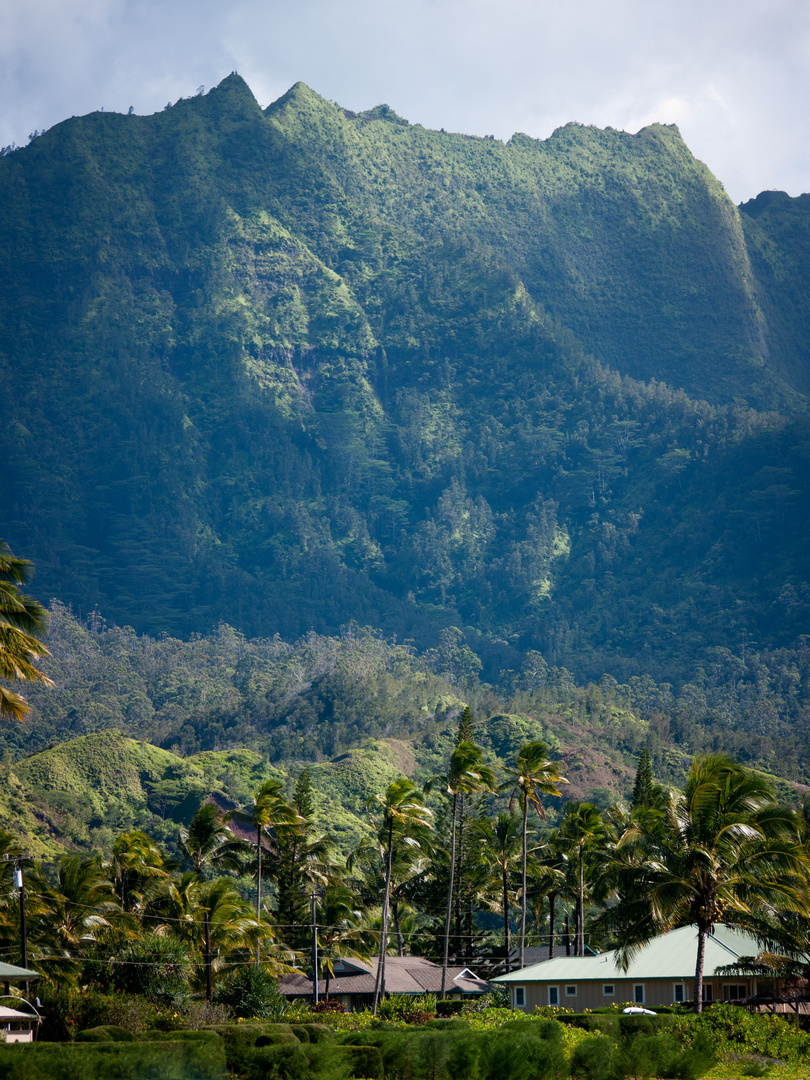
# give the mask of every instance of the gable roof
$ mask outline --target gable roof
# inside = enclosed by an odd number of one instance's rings
[[[385,964],[386,993],[417,994],[441,991],[442,971],[440,966],[422,957],[401,957],[387,956]],[[335,964],[336,971],[329,983],[330,995],[351,994],[374,994],[378,960],[361,961],[355,958],[340,958]],[[448,990],[471,994],[483,994],[489,989],[488,982],[475,976],[467,967],[448,967],[446,986]],[[290,996],[312,994],[312,979],[302,974],[292,974],[284,977],[279,984],[280,993]],[[354,971],[346,972],[337,968],[339,963],[353,966]],[[326,980],[322,978],[318,981],[319,993],[325,992]]]
[[[695,973],[698,933],[695,927],[690,926],[677,929],[656,938],[640,949],[624,972],[617,961],[617,950],[585,957],[559,957],[526,967],[519,971],[496,977],[492,982],[544,982],[611,981],[623,979],[693,978]],[[713,935],[706,937],[704,965],[704,977],[712,977],[718,968],[735,962],[739,956],[757,955],[761,948],[753,935],[718,924]]]

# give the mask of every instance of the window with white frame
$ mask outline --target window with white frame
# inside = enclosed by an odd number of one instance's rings
[[[686,1001],[685,984],[683,983],[675,983],[673,987],[673,1001],[676,1003],[682,1003]]]
[[[603,996],[615,996],[615,984],[603,984]]]
[[[577,997],[577,986],[572,984],[567,984],[565,987],[565,996],[568,998]]]
[[[636,1005],[643,1005],[645,1002],[645,989],[644,984],[634,984],[633,989],[633,1000]]]
[[[551,1006],[555,1006],[559,1005],[559,986],[548,986],[548,1004]]]
[[[702,990],[702,999],[703,1003],[713,1003],[713,988],[711,984],[704,983]]]
[[[748,996],[746,984],[728,984],[723,987],[724,993],[724,998],[727,1000],[737,1000],[742,999]]]
[[[514,1006],[517,1008],[526,1006],[525,986],[516,986],[514,989]]]

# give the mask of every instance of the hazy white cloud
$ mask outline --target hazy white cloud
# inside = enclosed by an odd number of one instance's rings
[[[414,123],[507,138],[517,129],[541,138],[570,120],[635,131],[653,120],[678,124],[692,151],[712,169],[737,201],[768,187],[780,187],[794,194],[810,189],[810,124],[804,107],[810,90],[810,5],[804,0],[609,0],[502,0],[496,9],[490,0],[229,0],[31,0],[0,0],[0,143],[23,142],[30,131],[97,108],[151,112],[239,70],[264,106],[300,78],[324,96],[358,111],[384,101]]]

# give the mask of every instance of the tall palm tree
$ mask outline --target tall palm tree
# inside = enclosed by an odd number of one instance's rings
[[[253,915],[249,905],[236,889],[232,880],[225,877],[206,882],[194,870],[169,883],[163,908],[169,918],[165,931],[193,945],[201,959],[206,1000],[211,1002],[213,991],[213,973],[216,967],[221,965],[227,955],[235,950],[250,948],[258,942],[261,932],[260,922]]]
[[[31,563],[27,560],[15,557],[6,543],[0,541],[0,679],[24,682],[37,682],[51,688],[53,682],[35,666],[39,659],[50,655],[48,649],[38,638],[44,633],[47,622],[47,613],[39,603],[23,594],[20,587],[29,580]],[[0,685],[0,716],[22,721],[28,710],[28,704],[20,694]]]
[[[634,832],[628,842],[642,845],[644,860],[632,860],[626,871],[623,895],[630,898],[621,908],[619,929],[620,955],[625,967],[638,949],[655,936],[679,926],[695,925],[698,935],[694,990],[695,1010],[702,1008],[705,939],[718,921],[750,930],[767,942],[776,915],[779,911],[809,914],[808,858],[801,844],[798,816],[776,802],[766,780],[717,754],[694,761],[683,794],[672,793],[663,813],[647,820],[644,830]]]
[[[607,845],[611,835],[602,814],[594,804],[586,802],[568,803],[559,831],[559,836],[563,843],[567,842],[569,853],[573,858],[570,864],[576,871],[576,882],[573,890],[576,898],[576,934],[575,955],[584,957],[584,926],[586,883],[586,865],[589,856],[602,850],[603,862],[607,860]]]
[[[159,883],[168,877],[168,870],[165,865],[162,851],[148,835],[140,829],[119,835],[113,845],[112,856],[107,868],[112,878],[114,890],[119,899],[121,914],[142,912],[151,894]]]
[[[393,859],[395,847],[398,843],[425,848],[430,846],[430,832],[432,828],[432,812],[425,804],[422,794],[407,777],[399,777],[390,784],[385,794],[371,796],[367,801],[367,808],[371,822],[384,847],[386,867],[385,887],[383,900],[379,958],[373,1003],[373,1011],[375,1016],[381,994],[385,995],[385,959],[387,948],[388,920]]]
[[[414,893],[421,889],[430,875],[430,864],[423,850],[418,847],[403,845],[394,848],[392,859],[392,870],[389,888],[389,905],[394,925],[398,956],[404,956],[403,916],[413,930],[428,918],[418,918],[418,911],[414,903]],[[348,855],[346,869],[350,874],[359,870],[359,880],[352,886],[369,898],[379,897],[384,891],[387,861],[385,844],[378,838],[367,837]]]
[[[500,906],[503,919],[505,960],[507,974],[511,969],[510,944],[510,883],[514,866],[522,852],[521,819],[512,813],[500,813],[494,823],[488,819],[480,819],[473,824],[473,837],[480,842],[481,848],[490,862],[497,877],[497,886],[500,893]]]
[[[545,812],[540,795],[561,796],[558,785],[569,782],[560,774],[558,765],[550,760],[544,742],[532,741],[522,747],[517,756],[515,766],[508,770],[508,779],[503,788],[507,790],[511,789],[510,811],[516,798],[522,812],[522,872],[521,927],[519,962],[520,968],[525,967],[525,949],[527,898],[527,858],[528,836],[527,824],[529,807],[533,806],[540,817],[545,821]]]
[[[334,960],[348,949],[353,956],[366,957],[371,947],[371,935],[368,929],[365,907],[358,894],[344,884],[330,886],[325,889],[319,905],[317,928],[319,936],[319,955],[323,960],[325,971],[325,996],[328,1000]],[[314,972],[313,978],[318,979],[318,972]]]
[[[255,833],[256,861],[257,870],[256,909],[256,921],[261,924],[262,862],[262,851],[268,841],[275,839],[275,831],[280,828],[299,828],[304,820],[295,807],[286,801],[282,781],[271,779],[264,782],[257,790],[251,803],[239,810],[232,811],[225,816],[224,821],[234,820],[248,826]],[[260,963],[260,942],[256,941],[255,966],[258,970]]]
[[[442,1001],[446,996],[446,983],[449,953],[449,943],[456,864],[456,834],[458,803],[460,797],[488,791],[494,794],[496,781],[494,770],[482,763],[483,750],[473,742],[464,740],[458,743],[451,756],[447,775],[442,778],[445,793],[451,800],[451,832],[450,867],[445,926],[441,990]]]

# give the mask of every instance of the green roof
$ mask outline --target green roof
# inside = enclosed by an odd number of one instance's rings
[[[638,951],[625,972],[616,961],[617,950],[581,957],[558,957],[494,978],[493,982],[563,982],[666,978],[683,979],[694,977],[697,953],[697,928],[690,926],[675,930],[654,939]],[[704,966],[704,977],[711,977],[719,968],[735,962],[741,956],[755,956],[761,951],[756,937],[718,923],[713,934],[706,939]]]
[[[22,967],[0,962],[0,981],[7,981],[28,979],[29,980],[39,978],[39,973]]]

